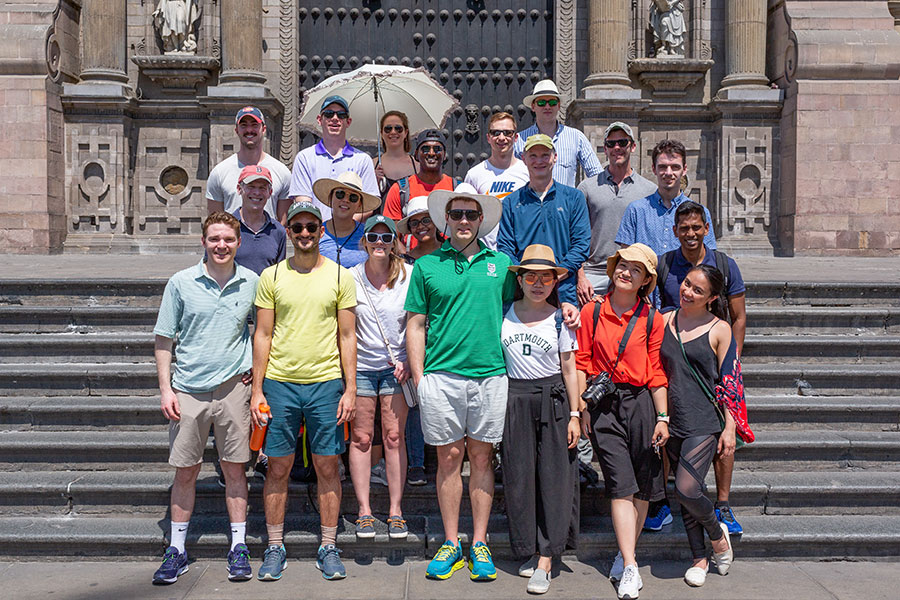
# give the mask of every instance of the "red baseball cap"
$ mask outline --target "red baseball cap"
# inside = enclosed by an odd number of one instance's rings
[[[251,106],[246,106],[238,111],[235,118],[235,125],[237,125],[244,116],[249,116],[256,120],[259,124],[265,125],[265,121],[264,116],[258,108]]]
[[[267,168],[257,165],[248,165],[243,168],[239,176],[238,182],[239,184],[248,183],[261,179],[266,180],[271,186],[272,182],[271,172]]]

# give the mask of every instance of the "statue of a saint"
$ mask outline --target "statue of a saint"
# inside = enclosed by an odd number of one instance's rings
[[[684,0],[652,0],[650,11],[650,22],[654,37],[654,43],[657,57],[685,56],[684,41],[686,30],[684,18]]]
[[[159,0],[156,9],[153,14],[154,24],[163,41],[165,54],[196,54],[197,47],[195,31],[196,24],[200,17],[200,11],[199,0]]]

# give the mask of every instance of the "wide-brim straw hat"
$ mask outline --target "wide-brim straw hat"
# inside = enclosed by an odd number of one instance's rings
[[[362,199],[358,208],[355,213],[369,212],[378,209],[381,205],[381,198],[364,192],[361,178],[356,172],[348,171],[341,174],[335,179],[325,178],[317,180],[313,186],[313,192],[322,204],[331,208],[331,193],[336,189],[344,189],[352,193],[357,193],[361,195]]]
[[[651,274],[651,280],[648,290],[652,290],[656,287],[657,275],[656,267],[657,265],[657,257],[651,248],[644,244],[636,243],[625,248],[621,248],[608,258],[606,272],[610,280],[613,280],[614,271],[617,263],[620,258],[628,261],[638,262],[644,266],[648,274]]]
[[[397,222],[396,227],[399,235],[409,235],[412,233],[408,228],[408,222],[411,217],[417,214],[424,213],[428,213],[428,196],[423,195],[411,198],[404,208],[405,217]]]
[[[447,206],[451,200],[459,198],[473,200],[479,204],[483,216],[483,220],[477,231],[477,237],[482,238],[490,233],[499,223],[502,211],[502,202],[494,196],[485,194],[478,194],[474,187],[466,183],[460,183],[455,190],[433,190],[428,197],[428,210],[438,232],[443,234],[447,226],[446,211]]]
[[[521,270],[533,271],[544,270],[554,270],[558,278],[568,273],[567,269],[557,265],[553,251],[550,247],[540,244],[531,244],[524,250],[521,261],[518,265],[514,265],[507,267],[510,271],[517,273]]]
[[[561,99],[560,93],[554,81],[549,79],[537,81],[534,87],[532,94],[524,97],[522,103],[526,108],[531,108],[532,102],[539,97],[554,96],[559,99]]]

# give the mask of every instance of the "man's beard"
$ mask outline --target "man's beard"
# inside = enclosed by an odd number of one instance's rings
[[[313,255],[319,253],[319,243],[315,243],[308,248],[303,248],[298,245],[294,245],[295,253],[305,255]]]

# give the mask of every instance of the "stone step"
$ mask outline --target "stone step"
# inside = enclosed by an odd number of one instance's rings
[[[144,363],[109,363],[105,364],[81,362],[60,364],[0,364],[0,396],[32,396],[36,395],[55,396],[88,395],[98,396],[107,395],[112,396],[153,395],[158,393],[158,385],[155,366],[152,362]]]
[[[890,306],[862,306],[842,307],[749,305],[748,310],[748,330],[754,334],[790,334],[809,335],[834,334],[875,335],[900,333],[900,307]]]
[[[842,429],[846,428],[882,430],[896,430],[900,424],[900,397],[892,396],[812,396],[786,395],[784,396],[748,396],[747,401],[748,416],[752,426],[761,426],[768,430],[775,429],[793,429],[813,426],[819,429]]]
[[[51,470],[157,470],[168,460],[168,433],[164,430],[132,431],[8,431],[0,431],[0,470],[42,469]],[[752,470],[823,470],[852,467],[892,469],[900,467],[900,431],[830,430],[802,429],[786,431],[756,427],[757,441],[739,451],[741,468]],[[211,444],[207,445],[206,460],[212,460],[214,451]]]
[[[90,306],[151,307],[158,308],[167,279],[145,280],[122,278],[104,278],[86,279],[36,279],[32,280],[10,279],[0,279],[0,305],[12,305],[50,307]]]
[[[784,306],[806,305],[839,307],[844,306],[900,306],[900,283],[874,283],[862,282],[858,283],[786,282],[745,282],[747,303],[755,305]]]
[[[151,332],[156,320],[158,304],[151,306],[114,306],[110,305],[92,306],[40,306],[0,305],[0,333],[48,333],[108,331]]]
[[[168,509],[173,473],[172,469],[142,472],[110,471],[24,471],[0,472],[0,513],[7,516],[64,514],[122,516],[136,515],[165,517]],[[753,472],[738,469],[734,474],[730,502],[739,516],[767,514],[875,514],[900,515],[900,478],[896,471],[857,471],[845,470],[818,472]],[[225,490],[217,484],[214,471],[205,469],[198,479],[194,515],[219,515],[224,509]],[[404,513],[408,515],[436,515],[436,489],[432,478],[428,485],[419,487],[406,486],[403,498]],[[582,515],[609,515],[609,504],[601,482],[599,486],[583,487],[581,493]],[[291,482],[289,492],[292,510],[314,512],[315,485]],[[376,514],[386,513],[389,503],[387,487],[373,484],[370,489],[370,501]],[[250,496],[250,515],[262,512],[262,478],[249,476]],[[347,514],[356,514],[358,507],[351,481],[343,482],[342,511]],[[505,512],[504,484],[498,480],[495,490],[494,511]],[[677,512],[677,501],[671,481],[668,493]],[[472,514],[466,493],[461,513]],[[710,472],[706,482],[709,490],[715,490],[714,476]]]
[[[743,518],[744,535],[732,538],[737,563],[746,558],[786,559],[833,559],[838,557],[856,559],[895,558],[900,547],[900,516],[778,516],[762,515]],[[19,560],[24,556],[60,557],[99,556],[149,558],[162,556],[170,523],[155,518],[61,517],[0,517],[0,547],[14,551],[7,557]],[[349,520],[340,521],[337,541],[348,569],[364,569],[366,560],[375,556],[391,558],[431,557],[444,540],[440,517],[430,516],[423,519],[409,519],[410,533],[406,540],[389,540],[384,523],[376,523],[376,536],[373,540],[357,541]],[[198,558],[222,558],[228,549],[228,517],[199,517],[191,520],[187,544],[189,555]],[[665,559],[686,559],[690,555],[680,516],[673,524],[656,533],[642,535],[638,545],[638,553],[642,564]],[[314,516],[288,516],[285,525],[285,545],[290,559],[312,560],[318,545],[319,521]],[[612,559],[616,551],[615,539],[609,518],[598,518],[584,523],[578,539],[578,559]],[[493,515],[488,528],[488,542],[495,558],[512,558],[506,521],[503,515]],[[248,521],[248,542],[254,569],[258,568],[264,548],[265,530],[263,520],[251,517]],[[471,532],[471,520],[461,518],[461,532]],[[468,548],[469,534],[462,533],[462,542]]]
[[[879,364],[862,363],[858,364],[844,363],[827,359],[814,364],[797,362],[749,363],[743,366],[743,378],[745,387],[756,394],[763,395],[794,393],[799,391],[805,395],[842,396],[867,395],[888,396],[894,394],[900,387],[900,364],[896,361]]]
[[[47,363],[55,365],[70,363],[83,363],[87,359],[97,363],[154,363],[154,335],[145,333],[76,333],[26,333],[7,335],[0,335],[0,363],[8,364],[21,363]]]
[[[866,363],[897,362],[900,358],[900,336],[836,335],[758,335],[746,335],[743,349],[742,360],[744,364],[758,363],[805,362],[819,363],[823,360],[845,363]]]

